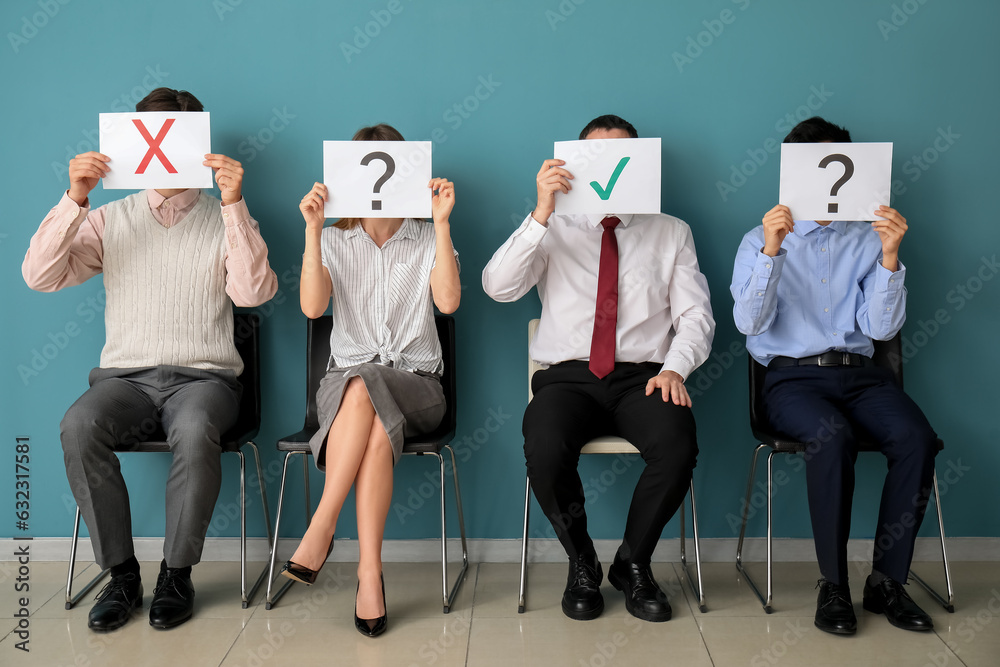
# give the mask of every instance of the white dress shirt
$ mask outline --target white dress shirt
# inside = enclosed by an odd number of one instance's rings
[[[685,378],[708,358],[715,329],[707,281],[699,269],[691,232],[687,223],[666,214],[616,216],[622,221],[615,229],[619,250],[619,291],[615,362],[655,362]],[[604,215],[551,215],[545,227],[529,216],[492,258],[483,271],[483,287],[487,294],[499,302],[516,301],[536,285],[543,306],[538,332],[530,347],[531,358],[545,366],[571,360],[589,360],[595,313]]]
[[[405,219],[401,227],[380,248],[359,224],[346,231],[332,226],[323,229],[321,241],[322,263],[331,274],[333,327],[331,334],[331,359],[327,367],[344,369],[373,361],[406,371],[420,371],[439,375],[443,369],[442,352],[435,325],[430,277],[436,258],[436,239],[433,224],[415,219]]]

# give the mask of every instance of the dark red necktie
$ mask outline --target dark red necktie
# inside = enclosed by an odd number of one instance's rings
[[[601,246],[596,306],[589,369],[599,378],[605,378],[614,368],[618,303],[618,275],[619,265],[618,246],[614,228],[621,222],[619,218],[610,215],[600,222],[604,228]]]

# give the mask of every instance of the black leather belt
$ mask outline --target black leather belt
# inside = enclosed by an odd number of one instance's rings
[[[814,365],[823,367],[830,366],[849,366],[854,367],[873,366],[875,362],[870,358],[860,354],[834,351],[830,351],[822,354],[801,358],[796,358],[780,356],[776,357],[769,363],[768,368],[779,368],[791,366],[799,366]]]

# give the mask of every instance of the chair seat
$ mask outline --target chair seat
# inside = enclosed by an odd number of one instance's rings
[[[808,449],[809,444],[755,430],[753,432],[758,441],[772,447],[776,452],[785,453],[802,453]],[[870,434],[862,432],[858,442],[858,452],[881,452],[881,447]],[[937,451],[941,451],[945,448],[943,441],[939,437],[936,441]]]
[[[581,454],[638,454],[639,450],[629,442],[623,438],[615,436],[606,436],[590,440],[581,450]]]
[[[277,444],[277,450],[287,452],[306,452],[311,451],[308,444],[317,429],[308,428],[284,437],[279,440]]]
[[[167,453],[171,451],[164,433],[161,431],[156,433],[148,440],[127,445],[118,444],[114,449],[115,452]],[[220,444],[222,453],[238,451],[247,442],[257,436],[258,428],[241,434],[230,432],[225,434]]]
[[[404,439],[403,453],[440,453],[443,447],[451,442],[454,438],[455,432],[454,428],[443,428],[430,433]],[[310,451],[308,443],[315,433],[317,429],[307,428],[297,433],[286,436],[278,441],[277,450],[286,452],[306,452]]]

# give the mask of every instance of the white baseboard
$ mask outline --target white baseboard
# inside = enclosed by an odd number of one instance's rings
[[[0,538],[0,561],[17,561],[17,548],[29,545],[31,559],[37,561],[69,561],[70,537],[25,539]],[[386,540],[383,546],[383,560],[387,562],[435,562],[441,558],[439,539]],[[951,562],[1000,560],[1000,538],[986,537],[947,539],[948,556]],[[520,562],[521,539],[469,539],[468,544],[470,562]],[[774,539],[774,561],[781,562],[814,561],[815,553],[812,539]],[[703,538],[700,543],[702,562],[734,562],[737,538]],[[202,561],[238,561],[239,553],[239,538],[211,538],[206,541]],[[567,557],[556,539],[532,539],[529,544],[529,562],[564,562]],[[163,538],[136,538],[135,543],[136,555],[139,561],[159,561],[162,557]],[[937,538],[927,537],[917,539],[914,561],[934,561],[940,559],[940,543]],[[680,560],[680,539],[661,539],[653,557],[653,562],[675,562]],[[357,540],[338,539],[330,561],[356,562],[358,558]],[[248,560],[262,563],[270,557],[266,538],[249,538],[247,542]],[[859,539],[848,542],[848,560],[870,560],[873,541]],[[744,548],[744,561],[763,561],[765,557],[765,538],[747,538]],[[610,562],[620,542],[616,540],[594,540],[600,558]],[[93,562],[93,552],[89,538],[80,538],[76,561],[83,563]],[[298,539],[284,538],[279,543],[278,562],[290,558]],[[448,539],[449,560],[460,559],[460,539]],[[689,538],[686,545],[688,560],[694,560],[694,544]]]

